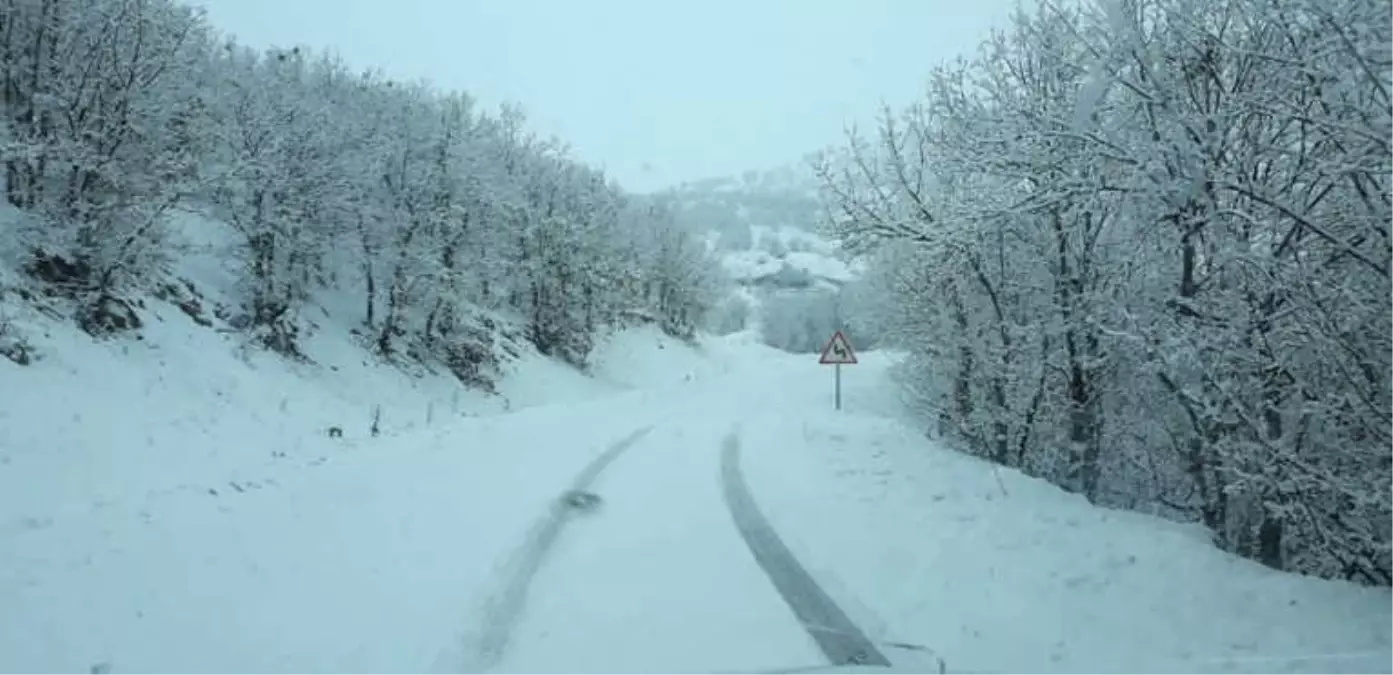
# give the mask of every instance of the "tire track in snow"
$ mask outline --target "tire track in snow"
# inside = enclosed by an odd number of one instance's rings
[[[574,509],[566,503],[567,492],[554,499],[546,514],[535,523],[522,543],[513,553],[504,569],[506,582],[485,600],[479,621],[481,625],[465,652],[464,672],[479,672],[493,667],[501,659],[512,631],[524,608],[529,587]],[[613,443],[579,472],[567,491],[586,491],[606,467],[655,428],[648,425]]]
[[[834,666],[860,665],[890,667],[889,661],[809,575],[759,511],[739,468],[740,443],[735,431],[725,438],[722,449],[721,472],[725,501],[735,523],[754,557],[805,629]]]

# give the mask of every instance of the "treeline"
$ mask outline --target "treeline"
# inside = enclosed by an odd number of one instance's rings
[[[1114,0],[1080,3],[1045,1],[982,44],[977,57],[934,70],[925,101],[887,114],[872,139],[853,135],[844,151],[826,155],[819,168],[840,237],[878,257],[878,282],[892,301],[872,315],[911,353],[902,380],[938,433],[968,452],[1052,481],[1095,502],[1201,521],[1220,547],[1280,569],[1383,585],[1390,583],[1390,351],[1390,241],[1393,120],[1390,116],[1390,3],[1386,0]]]
[[[582,366],[599,330],[633,316],[650,318],[675,335],[689,336],[715,295],[715,278],[703,246],[684,233],[661,206],[629,197],[596,170],[571,159],[564,145],[528,133],[518,110],[481,111],[468,96],[352,71],[335,57],[295,49],[256,52],[214,32],[198,10],[169,0],[0,0],[0,161],[4,162],[5,198],[28,217],[6,225],[33,273],[76,299],[83,320],[159,280],[173,255],[169,226],[173,213],[195,209],[231,226],[244,253],[241,326],[256,343],[288,355],[298,355],[303,308],[317,289],[331,287],[360,293],[367,346],[388,357],[406,355],[443,361],[465,375],[491,357],[491,316],[514,316],[540,350]]]

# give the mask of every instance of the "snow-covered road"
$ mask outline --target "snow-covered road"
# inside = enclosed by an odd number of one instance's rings
[[[656,428],[600,477],[593,488],[605,501],[599,510],[574,517],[530,589],[523,615],[498,670],[514,672],[580,671],[655,672],[678,668],[685,671],[739,671],[820,662],[820,655],[746,548],[723,505],[718,470],[720,429],[702,430],[699,424],[672,423]]]
[[[728,508],[751,552],[803,627],[814,640],[831,664],[836,666],[865,665],[887,667],[891,664],[881,652],[847,616],[807,572],[762,514],[748,487],[739,463],[740,440],[737,432],[733,432],[722,442],[721,477]]]

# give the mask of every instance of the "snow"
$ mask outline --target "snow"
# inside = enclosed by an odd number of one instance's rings
[[[835,243],[814,232],[790,226],[773,227],[761,225],[754,225],[751,229],[754,247],[766,247],[777,241],[777,245],[789,250],[795,250],[802,249],[825,256],[833,256],[837,249]]]
[[[0,651],[0,670],[77,671],[108,662],[118,670],[244,671],[324,670],[381,672],[425,667],[454,637],[473,590],[514,538],[581,465],[631,423],[582,401],[606,393],[603,404],[640,411],[653,400],[647,391],[608,386],[533,354],[517,362],[501,390],[525,411],[504,415],[477,393],[451,402],[446,378],[413,378],[369,362],[350,342],[321,331],[307,350],[319,365],[294,367],[264,354],[242,362],[224,336],[196,325],[176,309],[152,305],[144,339],[97,342],[54,324],[43,343],[44,360],[26,369],[0,361],[0,366]],[[615,382],[652,383],[653,371],[623,361],[596,371]],[[385,407],[383,437],[367,437],[368,411],[378,401]],[[345,439],[329,439],[324,431],[331,422],[344,424]],[[492,415],[464,420],[469,411]],[[424,415],[435,404],[433,425]]]
[[[721,258],[721,264],[729,276],[736,281],[751,282],[777,273],[786,266],[806,272],[815,278],[840,284],[853,280],[861,270],[838,257],[838,249],[833,243],[816,233],[788,226],[776,228],[756,225],[752,227],[752,243],[750,249],[727,251]]]
[[[412,426],[434,398],[449,402],[445,381],[414,382],[406,375],[366,365],[367,356],[325,332],[312,339],[311,351],[321,365],[311,374],[268,355],[253,352],[243,362],[231,338],[197,326],[176,308],[152,306],[142,340],[97,342],[75,331],[51,327],[41,349],[44,359],[28,369],[6,365],[4,399],[0,412],[0,449],[9,470],[0,475],[0,502],[7,513],[53,505],[72,509],[85,501],[120,500],[190,482],[219,482],[229,474],[281,462],[272,452],[286,452],[285,461],[302,462],[335,447],[323,436],[329,425],[341,425],[348,440],[366,435],[373,403],[380,401],[388,407],[383,417],[388,430]],[[382,401],[382,390],[394,395]]]
[[[740,281],[754,281],[779,272],[786,265],[798,270],[805,271],[815,277],[835,282],[846,282],[855,278],[853,270],[844,262],[812,251],[790,252],[779,258],[766,251],[752,249],[725,253],[721,260],[723,266],[731,278]]]
[[[298,365],[238,348],[231,336],[196,325],[177,308],[150,300],[145,338],[96,341],[39,315],[19,317],[45,357],[27,368],[0,359],[0,671],[420,672],[461,668],[480,602],[500,584],[501,564],[586,463],[638,429],[653,427],[596,480],[602,507],[569,521],[535,579],[499,671],[744,671],[818,667],[822,659],[746,550],[722,502],[718,471],[721,439],[736,432],[748,481],[759,506],[815,578],[873,639],[923,645],[955,671],[1097,672],[1101,671],[1390,672],[1390,592],[1278,573],[1214,550],[1197,529],[1137,514],[1098,509],[1047,484],[937,447],[896,417],[889,354],[869,352],[843,371],[845,411],[832,411],[831,373],[811,356],[793,356],[762,346],[752,330],[688,346],[645,327],[607,336],[586,375],[531,353],[510,364],[497,396],[461,393],[448,376],[406,374],[371,361],[331,317],[347,311],[334,304],[306,348],[315,363]],[[926,654],[886,646],[883,651],[901,668]],[[383,407],[384,434],[367,435],[370,410]],[[328,425],[343,425],[344,439],[327,438]]]
[[[566,410],[542,409],[464,423],[451,430],[407,433],[376,448],[355,448],[336,454],[316,468],[274,472],[259,481],[219,485],[217,495],[200,485],[67,515],[39,529],[6,533],[14,557],[6,561],[0,616],[0,669],[25,671],[80,670],[105,661],[124,671],[297,671],[388,672],[423,669],[452,640],[478,581],[487,578],[491,565],[580,464],[628,425],[621,418],[595,424],[581,405]],[[555,423],[575,427],[558,452]]]
[[[606,499],[601,512],[579,519],[553,554],[557,567],[544,569],[532,588],[533,598],[524,621],[516,629],[512,651],[496,670],[503,672],[754,672],[819,661],[820,655],[748,552],[725,510],[711,460],[725,430],[697,417],[674,419],[644,439],[617,461],[595,489]]]
[[[858,366],[843,369],[847,415],[808,415],[802,411],[815,402],[760,410],[759,424],[746,424],[744,443],[751,447],[798,448],[797,452],[749,454],[745,470],[762,492],[769,517],[789,545],[835,595],[840,589],[855,619],[887,639],[929,646],[954,670],[996,672],[1390,672],[1390,593],[1276,572],[1211,547],[1203,530],[1131,512],[1099,509],[1042,481],[931,445],[905,425],[870,413],[890,406],[883,383],[862,373],[886,368],[884,355],[871,353]],[[816,377],[807,366],[804,375],[811,390]]]

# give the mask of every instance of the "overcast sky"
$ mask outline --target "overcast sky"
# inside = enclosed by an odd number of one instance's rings
[[[872,119],[881,100],[901,105],[919,95],[927,71],[935,64],[972,51],[991,26],[1003,24],[1016,0],[536,0],[195,0],[208,9],[212,23],[250,45],[329,47],[357,67],[379,67],[396,78],[425,78],[442,87],[467,91],[491,108],[506,100],[523,104],[535,131],[567,140],[579,158],[602,167],[630,190],[646,191],[683,181],[781,165],[839,140],[845,122]]]

